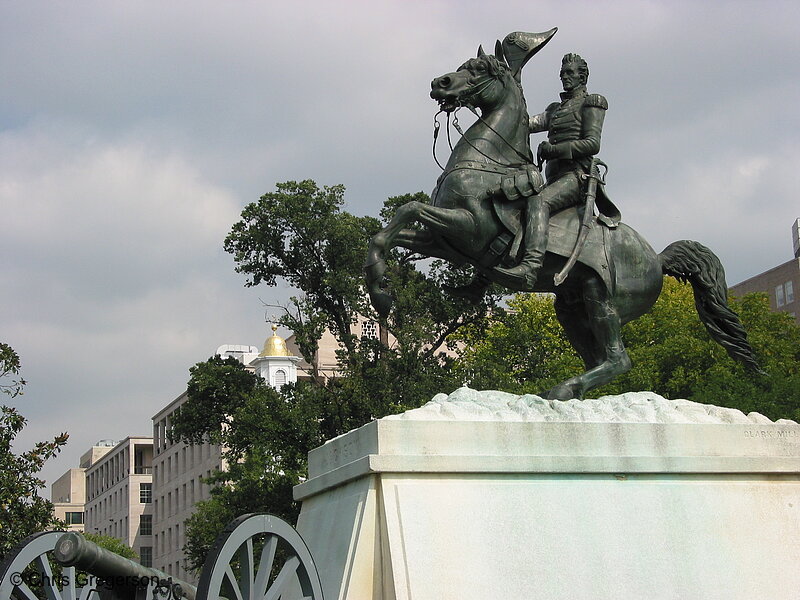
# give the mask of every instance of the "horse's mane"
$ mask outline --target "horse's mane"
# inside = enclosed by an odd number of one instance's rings
[[[503,61],[499,60],[496,56],[488,54],[484,54],[477,57],[471,58],[464,63],[458,70],[466,69],[472,73],[479,69],[480,66],[484,66],[487,74],[498,80],[509,79],[516,85],[527,113],[527,105],[521,83],[513,75],[508,65]]]

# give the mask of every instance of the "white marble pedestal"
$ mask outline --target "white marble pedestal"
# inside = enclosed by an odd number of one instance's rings
[[[297,527],[315,558],[328,600],[496,600],[560,599],[619,600],[800,598],[800,426],[790,421],[771,422],[763,417],[640,393],[593,401],[559,403],[463,388],[446,399],[442,394],[422,409],[373,422],[332,441],[309,453],[309,479],[294,489],[303,506]]]

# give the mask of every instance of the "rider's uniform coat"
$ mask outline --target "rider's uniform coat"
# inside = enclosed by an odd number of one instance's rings
[[[555,154],[548,157],[545,168],[546,186],[539,194],[540,199],[548,204],[553,212],[583,202],[583,186],[578,175],[589,172],[592,158],[600,151],[602,127],[608,103],[602,95],[588,93],[584,85],[570,92],[561,93],[561,102],[552,103],[541,113],[530,117],[529,125],[531,133],[547,131],[549,143],[553,145]],[[599,185],[597,203],[600,212],[618,220],[618,211],[603,194],[603,187]],[[572,175],[567,178],[563,177],[568,174]]]

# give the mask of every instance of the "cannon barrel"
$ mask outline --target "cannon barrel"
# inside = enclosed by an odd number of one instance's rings
[[[175,578],[159,570],[147,567],[103,548],[88,540],[77,532],[67,532],[57,540],[53,553],[55,560],[64,567],[75,567],[99,578],[116,578],[121,577],[136,578],[140,580],[171,580],[173,591],[178,591],[175,586],[180,586],[180,591],[177,595],[182,595],[189,600],[194,600],[196,592],[196,587]]]

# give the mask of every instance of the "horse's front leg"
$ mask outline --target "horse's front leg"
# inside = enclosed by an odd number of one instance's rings
[[[422,203],[416,201],[412,201],[400,207],[393,218],[386,227],[371,238],[364,267],[367,287],[371,302],[380,316],[384,317],[388,316],[393,300],[383,287],[383,281],[386,268],[385,255],[394,245],[395,239],[400,231],[414,220]]]
[[[437,207],[416,201],[412,201],[400,207],[388,225],[371,239],[365,264],[365,273],[368,292],[373,305],[381,316],[387,316],[391,307],[392,299],[382,285],[386,269],[385,254],[398,243],[398,235],[411,223],[418,222],[426,226],[431,232],[446,233],[455,237],[460,236],[470,240],[475,234],[475,222],[472,214],[464,209],[450,209]]]
[[[464,257],[455,253],[452,249],[443,246],[438,242],[438,238],[429,229],[402,229],[395,238],[395,245],[432,258],[440,258],[459,266],[465,263]]]

